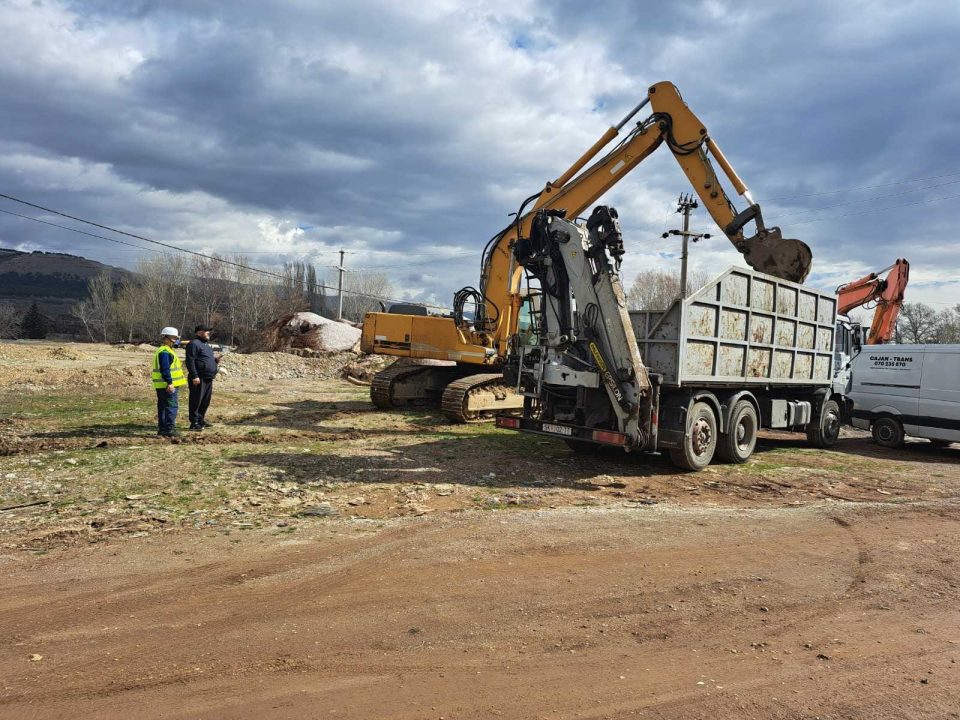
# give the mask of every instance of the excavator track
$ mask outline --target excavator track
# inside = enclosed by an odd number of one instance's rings
[[[426,366],[408,364],[399,366],[394,364],[376,373],[371,383],[370,392],[371,401],[377,407],[383,409],[391,409],[395,407],[392,392],[395,384],[405,378],[424,371]]]
[[[453,421],[462,423],[491,420],[496,413],[522,410],[523,398],[514,389],[504,384],[502,375],[498,373],[485,373],[466,376],[456,380],[447,385],[443,393],[441,408],[445,417]]]
[[[453,380],[463,375],[466,370],[455,365],[422,364],[410,363],[398,364],[396,363],[375,374],[370,389],[371,402],[377,407],[383,409],[392,409],[401,407],[438,405],[445,387]]]

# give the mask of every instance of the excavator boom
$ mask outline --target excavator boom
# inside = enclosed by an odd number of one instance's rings
[[[903,304],[905,292],[909,278],[909,262],[899,257],[890,267],[841,286],[837,289],[838,301],[838,313],[847,314],[852,310],[872,303],[876,304],[867,344],[881,344],[889,342],[894,334],[898,317]],[[890,272],[884,277],[880,277],[881,273]]]
[[[521,270],[511,259],[510,249],[518,237],[527,237],[536,211],[543,209],[565,209],[567,218],[576,218],[615,184],[665,142],[671,151],[715,222],[754,269],[794,282],[804,282],[813,263],[809,246],[799,240],[783,239],[779,227],[765,227],[761,209],[703,124],[686,104],[673,83],[661,82],[650,87],[647,98],[616,126],[611,128],[557,180],[548,183],[528,213],[518,212],[519,220],[505,229],[484,259],[481,289],[488,300],[488,316],[509,327],[497,327],[494,333],[498,340],[505,340],[515,328],[513,316],[504,312],[498,300],[516,293]],[[637,124],[625,139],[581,174],[575,175],[610,142],[638,111],[649,104],[653,114]],[[748,207],[738,212],[720,183],[709,156],[714,158],[735,190],[748,201]],[[756,232],[747,238],[742,229],[753,221]]]

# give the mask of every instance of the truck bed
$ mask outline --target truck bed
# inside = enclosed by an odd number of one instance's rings
[[[630,316],[643,361],[649,370],[662,376],[664,385],[760,385],[764,386],[829,385],[832,377],[837,300],[834,295],[741,267],[732,267],[685,300],[678,300],[665,312],[630,311]]]

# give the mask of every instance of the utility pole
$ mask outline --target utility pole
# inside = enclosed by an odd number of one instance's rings
[[[690,194],[681,194],[678,199],[677,213],[683,214],[683,230],[673,230],[663,233],[662,237],[666,238],[672,235],[682,236],[680,295],[681,299],[687,298],[688,245],[689,241],[697,242],[702,238],[711,238],[710,233],[693,233],[689,232],[690,222],[690,216],[693,210],[697,208],[698,204]]]
[[[337,320],[342,320],[343,316],[343,295],[344,261],[345,252],[342,248],[339,252],[340,256],[340,261],[338,269],[339,273],[338,288],[338,307]]]

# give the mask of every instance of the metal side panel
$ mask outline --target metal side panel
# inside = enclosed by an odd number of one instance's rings
[[[744,268],[733,266],[684,301],[675,303],[666,313],[632,312],[631,319],[644,362],[652,371],[663,375],[665,384],[827,385],[831,381],[837,300],[835,295]]]
[[[669,385],[677,384],[679,380],[678,370],[679,366],[681,316],[679,300],[665,312],[630,311],[630,318],[640,350],[641,358],[650,371],[664,376],[662,382]]]

